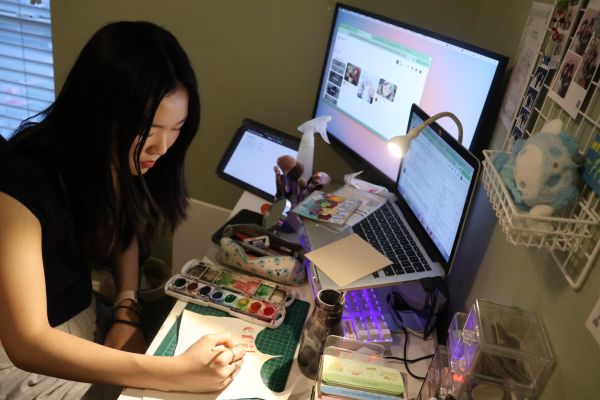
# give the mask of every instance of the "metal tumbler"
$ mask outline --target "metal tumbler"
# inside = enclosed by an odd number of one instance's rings
[[[325,289],[320,291],[315,299],[315,306],[311,315],[304,326],[300,342],[300,348],[298,358],[299,368],[304,375],[311,379],[315,379],[317,374],[321,356],[323,353],[326,339],[330,335],[343,336],[343,329],[341,323],[343,310],[345,306],[345,299],[339,291],[331,289]]]

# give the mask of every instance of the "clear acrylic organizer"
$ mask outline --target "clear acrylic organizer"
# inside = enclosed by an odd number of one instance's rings
[[[496,304],[483,300],[477,300],[470,312],[460,335],[461,337],[451,357],[450,365],[458,365],[457,372],[466,374],[459,398],[470,399],[469,392],[479,384],[491,385],[513,393],[513,398],[533,399],[537,397],[547,382],[554,366],[554,358],[540,318],[538,314]],[[456,338],[457,332],[451,332]]]

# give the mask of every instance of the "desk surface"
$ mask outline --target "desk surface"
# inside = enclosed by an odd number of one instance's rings
[[[306,400],[310,399],[312,388],[315,380],[310,380],[300,373],[297,363],[295,361],[288,379],[288,385],[297,378],[297,382],[292,393],[288,399],[293,400]],[[188,302],[179,300],[173,308],[145,354],[153,354],[156,350]],[[433,354],[437,345],[435,332],[431,335],[432,339],[425,341],[414,336],[410,337],[407,353],[408,359],[415,359],[429,354]],[[241,209],[248,209],[260,212],[260,207],[265,201],[250,193],[244,192],[229,217],[235,216]],[[393,341],[390,351],[386,352],[386,356],[403,357],[404,333],[393,333],[392,337]],[[298,299],[306,301],[311,304],[310,314],[314,305],[314,298],[310,284],[295,288]],[[144,393],[144,389],[125,388],[118,400],[142,400]],[[408,375],[408,399],[416,398],[423,382],[415,379]],[[429,363],[429,359],[410,365],[412,373],[425,377]],[[213,243],[206,257],[210,261],[218,264],[214,259],[219,246]],[[406,373],[403,363],[392,361],[390,365]],[[294,358],[297,359],[298,349]]]

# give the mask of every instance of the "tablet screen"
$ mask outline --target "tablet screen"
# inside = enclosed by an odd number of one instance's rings
[[[296,158],[298,153],[299,145],[298,139],[285,134],[280,134],[256,127],[250,125],[243,133],[238,143],[223,170],[224,173],[240,181],[269,194],[275,196],[276,190],[274,166],[278,165],[277,160],[280,156],[289,155]]]

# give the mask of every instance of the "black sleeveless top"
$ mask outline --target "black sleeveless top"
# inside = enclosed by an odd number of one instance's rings
[[[42,252],[46,289],[48,318],[51,326],[60,325],[88,307],[91,303],[92,293],[91,270],[72,261],[70,247],[65,224],[65,197],[60,182],[56,165],[45,162],[32,156],[20,154],[0,155],[0,191],[14,198],[26,207],[39,220],[42,230]],[[19,265],[14,265],[9,268],[19,268]]]

